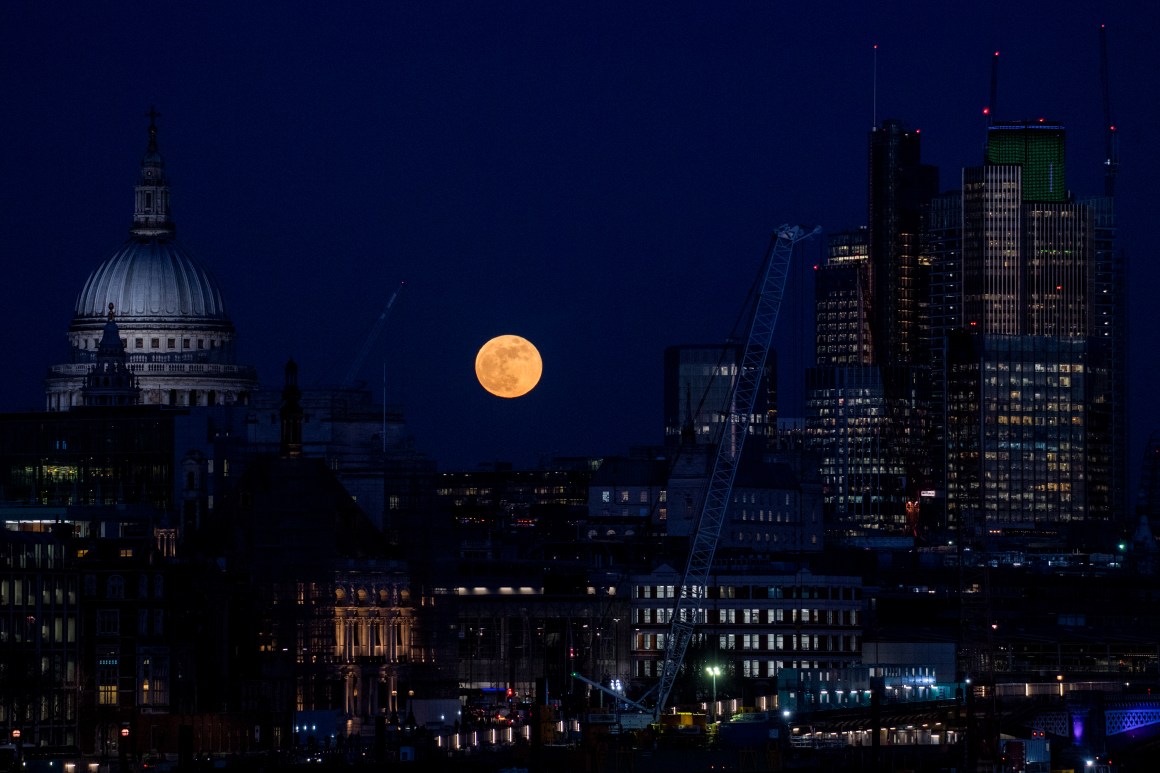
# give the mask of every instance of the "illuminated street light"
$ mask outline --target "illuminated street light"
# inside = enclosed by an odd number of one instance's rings
[[[706,666],[706,671],[712,678],[712,721],[716,722],[716,712],[717,690],[716,692],[717,677],[721,675],[721,670],[719,666]]]

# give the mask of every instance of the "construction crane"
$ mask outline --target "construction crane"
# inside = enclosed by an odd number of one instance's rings
[[[707,586],[717,545],[755,404],[783,297],[792,252],[796,243],[820,233],[820,226],[808,232],[797,226],[784,225],[776,230],[767,255],[765,270],[740,367],[733,387],[725,426],[718,444],[713,469],[707,484],[700,515],[692,535],[689,557],[672,612],[653,718],[658,721],[666,706],[699,617],[703,612]],[[727,440],[728,432],[737,442]]]
[[[393,292],[379,316],[366,336],[347,373],[341,384],[342,388],[348,388],[354,385],[370,351],[380,334],[387,318],[405,282],[400,282],[399,286]]]

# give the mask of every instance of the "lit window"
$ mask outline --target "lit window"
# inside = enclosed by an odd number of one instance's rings
[[[98,701],[100,705],[117,705],[118,657],[109,653],[104,653],[98,657],[97,671]]]

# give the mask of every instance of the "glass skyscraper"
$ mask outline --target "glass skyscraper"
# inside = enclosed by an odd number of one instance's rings
[[[1113,456],[1115,412],[1111,405],[1111,343],[1100,344],[1097,326],[1113,303],[1092,289],[1117,287],[1110,264],[1101,277],[1096,257],[1097,231],[1093,208],[1072,200],[1067,190],[1063,127],[1052,122],[1001,123],[989,127],[984,165],[962,171],[960,265],[943,253],[936,274],[947,278],[931,301],[943,307],[936,314],[943,339],[941,436],[945,445],[948,522],[970,535],[1069,539],[1085,527],[1112,519],[1111,484],[1107,476]],[[931,246],[955,243],[950,229],[928,234]],[[959,274],[960,295],[953,280]]]

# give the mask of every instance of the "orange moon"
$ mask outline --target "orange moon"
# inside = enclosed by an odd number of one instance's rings
[[[501,335],[488,341],[480,348],[475,361],[475,371],[478,381],[484,389],[494,395],[505,398],[515,398],[528,394],[538,383],[542,374],[542,360],[536,347],[524,338],[514,335]]]

